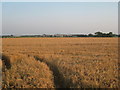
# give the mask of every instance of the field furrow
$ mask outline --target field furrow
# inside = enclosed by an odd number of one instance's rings
[[[47,64],[47,65],[53,73],[54,79],[55,88],[70,88],[64,85],[67,85],[64,83],[66,83],[63,76],[60,72],[57,66],[56,65],[46,61],[47,60],[44,60],[37,56],[34,56],[35,59],[46,64]]]

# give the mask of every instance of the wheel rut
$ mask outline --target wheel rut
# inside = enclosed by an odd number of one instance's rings
[[[68,88],[66,85],[64,77],[60,72],[57,66],[51,63],[46,61],[46,60],[39,58],[41,57],[35,56],[33,57],[38,61],[45,63],[50,69],[53,73],[54,79],[54,84],[56,89],[59,88]]]
[[[10,59],[9,57],[3,54],[2,57],[3,69],[4,69],[7,68],[5,69],[10,69],[11,68],[11,64]],[[5,70],[3,70],[3,71],[4,71]]]

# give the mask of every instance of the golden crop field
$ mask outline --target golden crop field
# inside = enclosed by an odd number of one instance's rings
[[[3,59],[2,57],[3,65],[3,70],[2,74],[3,78],[2,87],[5,88],[82,88],[118,88],[118,38],[3,38],[2,41],[2,49]]]

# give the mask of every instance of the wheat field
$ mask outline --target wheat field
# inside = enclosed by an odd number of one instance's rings
[[[118,88],[118,38],[89,38],[85,37],[87,38],[3,38],[2,41],[2,52],[3,56],[2,59],[3,63],[2,74],[3,81],[2,82],[2,87],[5,88]]]

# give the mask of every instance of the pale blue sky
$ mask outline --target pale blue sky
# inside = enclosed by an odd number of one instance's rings
[[[2,33],[2,3],[0,1],[0,36]]]
[[[2,30],[3,34],[14,34],[18,35],[23,34],[54,34],[59,33],[63,34],[80,33],[93,33],[97,31],[101,31],[106,32],[113,31],[111,32],[117,33],[118,31],[118,3],[116,2],[73,2],[61,2],[57,3],[53,2],[35,2],[37,3],[31,2],[8,2],[4,2],[2,6],[2,15],[3,15],[2,19],[3,28]]]
[[[119,2],[119,0],[0,0],[3,2]]]

